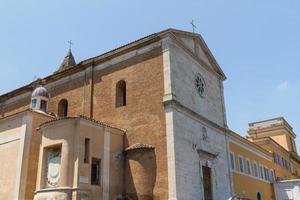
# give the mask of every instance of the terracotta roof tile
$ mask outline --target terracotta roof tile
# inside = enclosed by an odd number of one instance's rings
[[[155,147],[153,145],[140,143],[135,143],[137,144],[134,144],[125,149],[125,152],[133,150],[142,149],[154,149]]]
[[[117,129],[125,133],[127,131],[124,129],[118,128],[107,123],[103,122],[87,117],[88,116],[78,115],[80,116],[70,117],[56,118],[48,121],[41,124],[40,127],[50,123],[62,120],[80,119],[89,120],[87,121],[93,122],[100,125],[115,129]]]

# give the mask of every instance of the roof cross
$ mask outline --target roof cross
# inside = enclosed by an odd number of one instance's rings
[[[192,26],[193,33],[195,33],[195,29],[197,28],[195,24],[194,25],[194,21],[193,19],[190,23]]]
[[[72,44],[73,46],[72,40],[70,40],[68,41],[69,45],[69,49],[71,50]]]

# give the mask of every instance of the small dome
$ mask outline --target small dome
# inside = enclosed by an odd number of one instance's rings
[[[34,91],[33,90],[32,97],[44,97],[49,98],[49,93],[48,95],[47,89],[41,86],[37,87]]]

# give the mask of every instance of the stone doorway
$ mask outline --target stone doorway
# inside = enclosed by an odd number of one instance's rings
[[[204,200],[210,200],[214,199],[212,197],[212,187],[211,172],[211,168],[204,166],[202,166],[203,180],[204,196]]]

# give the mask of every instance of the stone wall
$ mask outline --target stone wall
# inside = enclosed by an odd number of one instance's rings
[[[199,199],[203,196],[202,179],[202,175],[200,165],[206,165],[206,159],[199,155],[198,150],[209,152],[217,156],[217,157],[213,159],[210,166],[212,170],[212,178],[213,197],[218,200],[227,199],[230,197],[230,184],[226,148],[226,141],[222,131],[218,130],[199,120],[193,118],[187,114],[175,108],[172,110],[174,117],[174,133],[175,143],[174,147],[175,151],[175,160],[177,197],[178,200],[183,199]],[[204,133],[203,129],[205,127],[206,133]],[[203,135],[207,134],[207,138]]]
[[[31,92],[27,92],[23,94],[21,94],[16,96],[0,102],[0,118],[15,114],[16,113],[23,111],[29,108],[30,108],[31,94]]]
[[[26,133],[31,135],[27,145],[29,147],[28,151],[28,155],[26,156],[24,160],[27,160],[27,166],[28,164],[27,171],[25,189],[25,199],[33,199],[34,195],[34,192],[36,188],[37,173],[38,167],[38,161],[40,149],[41,139],[41,135],[38,133],[37,128],[39,128],[40,124],[51,119],[47,116],[45,115],[32,113],[32,124],[30,125],[31,129]]]
[[[284,181],[274,184],[275,192],[276,196],[276,200],[295,199],[293,200],[300,199],[300,180],[298,179],[296,180]]]
[[[203,190],[201,165],[207,165],[206,158],[199,155],[199,151],[208,152],[216,157],[208,164],[212,171],[213,198],[220,200],[229,198],[231,194],[226,145],[225,135],[226,129],[226,124],[225,111],[223,99],[223,86],[221,81],[215,73],[208,69],[209,66],[204,67],[193,58],[199,55],[194,55],[178,46],[178,42],[171,40],[164,40],[164,51],[166,62],[170,65],[165,67],[165,78],[170,80],[164,82],[169,84],[165,84],[165,95],[164,99],[166,115],[167,133],[167,138],[169,189],[169,199],[179,200],[190,199],[203,199]],[[206,86],[204,97],[200,97],[195,87],[195,77],[199,72],[204,79]]]
[[[22,119],[9,119],[0,124],[0,133],[1,131],[0,140],[0,161],[1,165],[0,176],[0,199],[15,199],[15,193],[16,189],[15,188],[19,181],[16,176],[19,166],[19,161],[17,158],[20,152],[20,148],[21,140],[20,142],[22,127]]]
[[[200,115],[217,124],[223,127],[226,125],[226,119],[224,113],[223,100],[223,96],[222,81],[217,77],[216,73],[213,73],[211,69],[213,67],[206,65],[206,68],[193,58],[193,56],[189,52],[180,47],[174,42],[169,42],[168,46],[170,53],[171,79],[172,94],[177,101],[184,106]],[[202,76],[205,83],[205,91],[203,97],[200,96],[196,89],[195,84],[196,74],[200,74]],[[199,56],[196,53],[195,56]]]
[[[43,115],[39,113],[30,112],[24,112],[1,120],[0,127],[0,160],[2,164],[0,175],[0,199],[33,199],[35,189],[36,179],[38,160],[40,140],[40,136],[37,132],[35,128],[39,126],[39,124],[49,119],[49,116]]]

